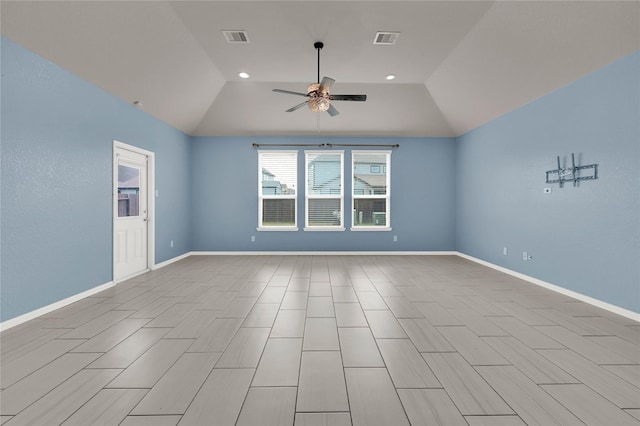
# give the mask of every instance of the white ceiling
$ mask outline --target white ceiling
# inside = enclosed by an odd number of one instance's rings
[[[128,102],[142,101],[142,110],[192,135],[318,135],[454,136],[464,133],[548,93],[596,69],[640,49],[640,1],[192,1],[0,1],[1,34]],[[368,94],[367,102],[333,102],[341,115],[317,114],[303,108],[289,114],[283,111],[305,99],[270,91],[275,88],[304,92],[308,83],[317,80],[315,40],[326,43],[321,55],[321,75],[335,78],[332,94]],[[402,33],[394,46],[372,45],[376,31],[398,31]],[[247,30],[250,44],[228,44],[221,30]],[[252,76],[246,81],[237,76],[241,70]],[[398,76],[393,82],[383,79],[390,72]]]

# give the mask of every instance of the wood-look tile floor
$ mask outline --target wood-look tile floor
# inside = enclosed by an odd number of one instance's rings
[[[640,424],[640,324],[454,256],[264,256],[194,256],[142,276],[1,333],[0,424],[5,425],[143,425],[158,426],[181,425],[384,425],[587,425],[610,426]]]

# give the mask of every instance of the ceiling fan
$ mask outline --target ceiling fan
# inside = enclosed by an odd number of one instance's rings
[[[334,95],[330,94],[331,86],[336,80],[325,76],[320,82],[320,51],[325,45],[321,42],[316,42],[313,47],[317,50],[318,60],[318,78],[317,83],[310,84],[307,88],[307,93],[297,92],[279,89],[273,89],[274,92],[290,94],[299,96],[308,97],[309,99],[285,111],[292,112],[302,107],[306,104],[311,111],[316,112],[322,112],[326,111],[331,116],[335,116],[339,114],[338,110],[329,102],[333,100],[338,101],[366,101],[366,95]]]

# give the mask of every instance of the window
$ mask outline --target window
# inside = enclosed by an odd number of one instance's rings
[[[344,230],[344,223],[343,206],[344,202],[343,189],[343,163],[344,155],[343,151],[305,151],[305,230]]]
[[[352,171],[353,181],[352,185],[353,201],[353,223],[352,230],[390,230],[390,161],[391,151],[352,151]]]
[[[124,217],[139,216],[139,203],[140,181],[140,169],[136,167],[132,167],[124,165],[118,165],[118,217]]]
[[[297,151],[258,151],[259,193],[259,225],[258,230],[264,230],[297,231],[297,203],[296,199],[297,177]]]

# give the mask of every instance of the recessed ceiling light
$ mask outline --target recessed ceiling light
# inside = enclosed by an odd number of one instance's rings
[[[246,79],[250,77],[251,76],[247,73],[245,72],[241,72],[237,75],[241,78]]]
[[[388,80],[393,80],[397,77],[394,74],[390,74],[385,77],[387,81]]]

